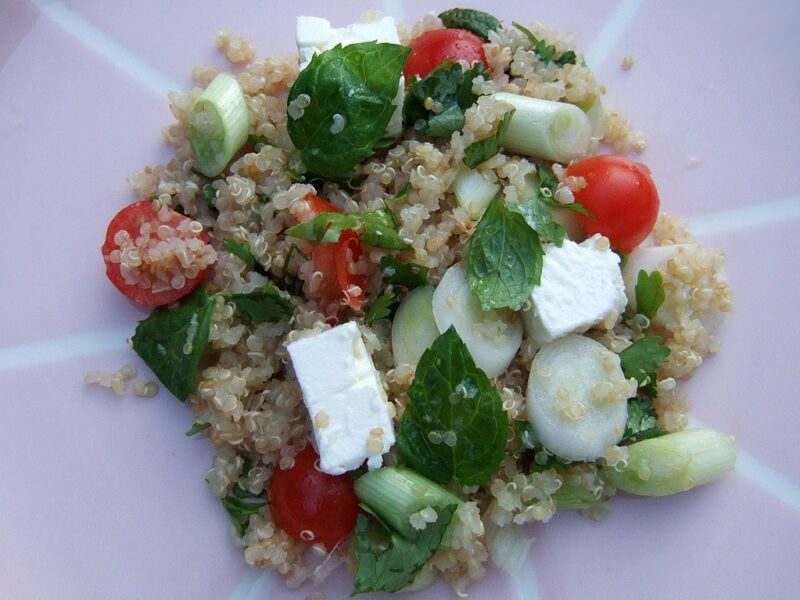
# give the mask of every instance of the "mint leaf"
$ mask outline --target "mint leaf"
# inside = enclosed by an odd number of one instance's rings
[[[477,296],[484,310],[504,307],[517,308],[530,297],[533,288],[540,280],[543,261],[543,251],[539,237],[520,214],[511,210],[501,201],[494,201],[488,207],[468,242],[466,255],[467,277],[470,288]]]
[[[531,470],[541,471],[549,469],[561,469],[568,468],[573,465],[569,461],[565,462],[551,454],[547,453],[539,439],[536,436],[529,421],[525,420],[515,419],[513,422],[515,433],[521,444],[514,451],[515,456],[523,451],[528,450],[532,450],[536,452],[538,457],[540,453],[546,453],[547,457],[546,461],[538,462],[534,461],[531,465]]]
[[[397,95],[401,73],[411,49],[395,44],[365,42],[336,47],[316,55],[300,74],[290,90],[287,103],[298,108],[296,101],[301,94],[308,97],[309,103],[299,111],[290,110],[287,125],[289,135],[307,168],[315,174],[334,180],[346,179],[356,165],[373,154],[386,132],[386,128],[395,109],[393,101]],[[343,119],[343,126],[340,130],[334,127],[334,114]]]
[[[532,44],[533,50],[537,55],[543,64],[547,65],[551,61],[562,67],[567,64],[576,64],[577,54],[572,50],[566,51],[557,58],[553,59],[557,51],[556,46],[547,44],[544,40],[540,40],[528,29],[515,21],[511,24],[524,34]]]
[[[215,203],[217,195],[217,190],[210,183],[203,186],[202,191],[202,195],[205,202],[209,209],[216,214],[218,213]]]
[[[411,583],[419,572],[436,552],[440,546],[443,537],[458,505],[453,504],[435,508],[438,516],[436,521],[427,525],[420,533],[415,542],[408,541],[396,532],[389,532],[376,521],[372,521],[365,515],[359,514],[351,543],[355,556],[356,571],[352,596],[363,593],[383,591],[391,593],[399,591]]]
[[[665,293],[663,285],[663,279],[661,273],[656,270],[649,274],[643,269],[638,272],[637,282],[635,287],[636,311],[651,320],[654,318],[658,310],[665,300]]]
[[[511,211],[522,215],[527,223],[540,237],[553,243],[557,246],[561,246],[566,236],[566,231],[564,227],[554,221],[547,204],[537,197],[533,197],[518,203],[507,203],[507,208]]]
[[[249,244],[245,242],[240,242],[232,238],[227,237],[223,239],[223,246],[225,250],[239,258],[252,269],[256,266],[257,262],[250,250]]]
[[[440,335],[423,354],[417,366],[415,377],[408,391],[409,401],[401,419],[396,443],[401,456],[420,473],[440,483],[447,483],[454,479],[464,485],[479,485],[485,483],[501,462],[505,454],[507,419],[498,391],[483,371],[476,366],[465,345],[452,325],[444,334]]]
[[[422,79],[412,77],[407,89],[403,111],[406,128],[413,128],[420,136],[446,137],[463,128],[465,120],[464,113],[476,100],[478,96],[472,92],[472,80],[485,71],[480,63],[464,73],[460,64],[445,61]],[[425,107],[429,97],[435,103],[442,106],[437,112]]]
[[[634,377],[640,385],[649,378],[652,383],[655,379],[655,372],[659,365],[670,355],[670,349],[663,344],[661,336],[648,336],[638,340],[619,353],[622,371],[627,378]]]
[[[636,397],[628,400],[628,415],[625,432],[623,438],[623,443],[630,443],[641,440],[659,436],[665,433],[659,426],[656,412],[651,399],[642,397]]]
[[[210,324],[215,304],[213,298],[209,297],[204,287],[200,286],[176,308],[157,307],[148,318],[140,322],[132,339],[133,348],[168,390],[183,402],[197,388],[197,376],[203,353],[208,342]]]
[[[505,134],[511,121],[511,118],[515,110],[510,110],[505,113],[496,133],[494,135],[482,140],[474,142],[465,149],[464,164],[469,168],[473,169],[495,155],[500,151]]]
[[[282,295],[276,287],[268,284],[249,293],[233,293],[223,295],[227,300],[233,302],[244,319],[254,324],[266,322],[275,322],[293,317],[293,307],[290,301]]]
[[[578,202],[574,202],[567,204],[562,204],[551,198],[541,198],[541,201],[549,207],[556,208],[561,208],[582,214],[592,218],[594,218],[591,212],[582,204]]]
[[[418,287],[423,286],[428,284],[428,268],[414,263],[404,263],[390,256],[385,256],[381,258],[381,270],[384,275],[383,281],[387,284],[403,286],[410,291]]]
[[[379,319],[390,318],[393,314],[399,304],[393,288],[389,285],[381,295],[377,297],[370,308],[366,313],[364,318],[365,324],[369,325]]]
[[[220,500],[226,511],[240,538],[244,536],[248,526],[251,515],[258,514],[267,503],[265,491],[258,495],[253,494],[236,484],[231,491]]]
[[[186,437],[192,437],[203,431],[211,426],[210,423],[205,423],[195,422],[189,430],[185,434]]]
[[[443,12],[438,15],[446,28],[464,29],[473,33],[485,41],[489,41],[488,35],[490,31],[498,31],[500,24],[499,20],[493,16],[480,10],[459,8],[455,8]]]
[[[354,230],[362,241],[370,246],[400,250],[406,249],[410,246],[400,238],[394,218],[391,212],[385,209],[379,209],[371,212],[346,214],[338,213],[321,213],[309,221],[301,223],[286,230],[286,234],[316,243],[329,243],[338,241],[341,232],[348,229]]]

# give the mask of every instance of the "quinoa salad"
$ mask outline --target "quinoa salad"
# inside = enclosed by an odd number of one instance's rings
[[[459,596],[493,564],[512,573],[522,570],[531,540],[523,525],[546,522],[563,509],[601,520],[617,492],[646,496],[669,496],[718,479],[734,468],[736,449],[732,437],[712,430],[687,428],[689,403],[679,384],[720,348],[712,333],[733,305],[722,254],[693,237],[685,222],[664,212],[648,167],[630,157],[645,150],[645,139],[612,107],[572,38],[536,23],[503,22],[483,11],[455,8],[408,26],[375,11],[344,27],[316,17],[297,17],[297,53],[261,59],[247,39],[221,31],[215,43],[231,64],[229,72],[202,65],[191,71],[195,88],[168,96],[175,121],[161,131],[175,158],[134,173],[129,180],[137,199],[111,219],[102,251],[108,278],[126,297],[153,310],[136,328],[130,344],[160,382],[139,380],[130,365],[115,373],[89,372],[86,383],[153,397],[163,387],[192,410],[194,423],[186,436],[205,436],[217,452],[205,479],[249,565],[278,572],[290,588],[321,582],[338,567],[353,573],[353,594],[421,590],[441,576]]]

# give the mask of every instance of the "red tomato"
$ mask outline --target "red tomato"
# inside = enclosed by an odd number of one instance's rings
[[[143,200],[125,207],[112,219],[107,230],[105,242],[101,248],[108,278],[122,293],[135,302],[149,306],[157,306],[173,303],[191,292],[203,278],[206,267],[215,261],[216,255],[207,243],[207,238],[200,225],[188,218],[168,208],[167,220],[161,220],[149,200]],[[161,235],[168,235],[180,240],[185,253],[184,260],[189,259],[187,268],[173,252],[168,252],[154,262],[149,251],[163,241],[158,232],[162,226]],[[133,257],[133,264],[122,264],[132,262],[124,260],[126,254]]]
[[[296,539],[312,543],[321,543],[329,551],[353,530],[359,510],[353,482],[347,475],[331,475],[320,472],[315,465],[319,457],[312,447],[308,446],[295,456],[294,465],[288,470],[277,469],[274,473],[269,491],[270,510],[276,524],[287,533]]]
[[[629,253],[645,239],[653,229],[658,215],[659,201],[657,190],[646,166],[620,156],[597,155],[575,163],[569,166],[566,172],[568,176],[584,177],[587,186],[575,193],[575,199],[586,207],[593,217],[580,214],[576,215],[585,232],[590,235],[599,233],[607,237],[614,248],[624,253]]]
[[[411,41],[410,46],[412,50],[403,71],[407,82],[412,75],[423,78],[438,66],[447,60],[455,61],[464,60],[469,63],[480,62],[487,68],[487,63],[483,46],[483,40],[471,32],[460,29],[441,29],[426,32]]]
[[[312,219],[322,213],[327,212],[340,213],[341,211],[328,201],[316,195],[308,194],[304,199],[307,205],[307,209],[299,215],[297,216],[302,223]]]

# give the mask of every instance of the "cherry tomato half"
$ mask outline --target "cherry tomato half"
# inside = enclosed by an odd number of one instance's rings
[[[311,543],[322,543],[328,552],[354,529],[359,509],[359,501],[354,491],[353,481],[346,475],[330,475],[319,471],[315,466],[319,457],[312,447],[308,446],[294,457],[294,465],[287,470],[277,469],[274,473],[269,491],[270,509],[276,524],[287,533],[296,539]]]
[[[302,223],[310,220],[322,213],[327,212],[340,213],[340,210],[328,201],[314,194],[309,194],[303,199],[308,208],[298,215],[298,218]]]
[[[403,71],[407,82],[413,74],[422,79],[438,66],[447,60],[455,61],[464,60],[469,63],[481,62],[487,68],[487,64],[483,46],[483,40],[471,32],[460,29],[441,29],[426,32],[411,41],[409,45],[412,50]]]
[[[653,229],[658,215],[659,201],[657,190],[647,168],[643,165],[620,156],[598,155],[577,162],[569,166],[566,172],[568,176],[584,177],[587,186],[575,193],[575,199],[586,207],[593,216],[576,215],[582,227],[588,235],[599,233],[607,237],[613,248],[628,254],[645,239]]]
[[[168,208],[160,214],[154,210],[150,200],[142,200],[123,208],[111,221],[108,227],[104,244],[101,249],[108,278],[123,294],[135,302],[149,306],[156,306],[170,304],[189,294],[201,281],[206,268],[216,260],[216,255],[199,223]],[[180,243],[172,243],[173,238]]]

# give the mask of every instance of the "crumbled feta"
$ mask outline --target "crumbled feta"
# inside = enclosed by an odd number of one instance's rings
[[[522,312],[528,334],[539,344],[547,343],[570,333],[580,333],[601,322],[613,313],[620,314],[626,306],[625,290],[619,264],[619,256],[609,249],[607,244],[600,242],[602,236],[596,235],[579,244],[565,239],[561,247],[551,246],[546,249],[544,258],[540,284],[533,288],[531,309]]]
[[[314,55],[330,49],[339,44],[343,46],[355,43],[371,41],[400,44],[396,22],[392,17],[387,16],[374,20],[357,22],[341,28],[333,28],[327,19],[310,16],[297,16],[296,37],[301,71],[309,64]],[[402,108],[404,97],[404,77],[400,76],[398,91],[393,103],[396,108],[386,129],[387,137],[398,137],[402,131]]]
[[[288,349],[312,422],[315,442],[320,458],[320,471],[331,474],[339,474],[358,468],[366,459],[369,468],[379,468],[382,463],[382,454],[386,453],[394,443],[394,433],[385,393],[357,325],[352,321],[312,337],[300,339],[288,345]]]

